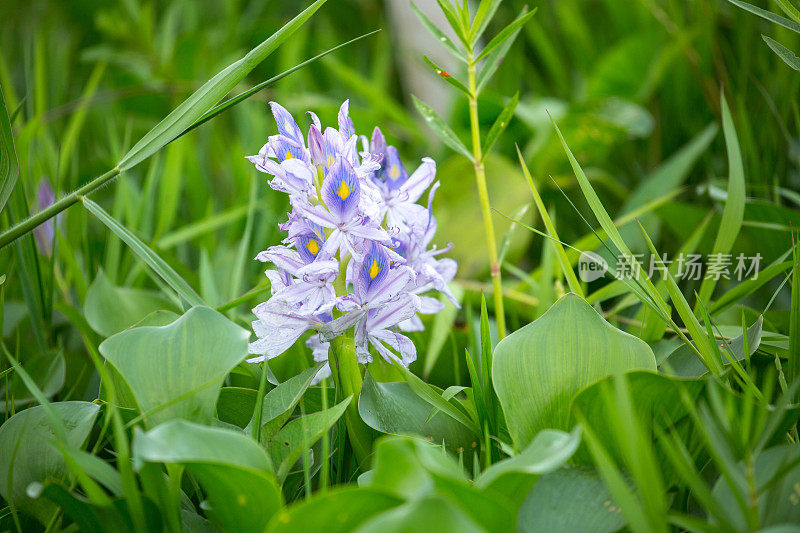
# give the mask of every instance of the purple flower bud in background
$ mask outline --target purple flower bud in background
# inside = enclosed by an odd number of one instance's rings
[[[55,223],[60,216],[55,219],[51,218],[36,228],[34,232],[38,249],[43,254],[49,257],[52,251],[55,234]],[[54,191],[49,181],[46,177],[41,179],[37,187],[36,194],[38,209],[40,212],[53,204],[55,200]]]

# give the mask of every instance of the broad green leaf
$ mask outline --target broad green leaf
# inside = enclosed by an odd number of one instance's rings
[[[0,110],[0,213],[4,210],[6,204],[16,184],[19,173],[19,169],[17,157],[12,131],[11,124],[2,89],[0,87],[0,98],[2,106]]]
[[[48,479],[66,479],[67,471],[62,454],[50,442],[56,437],[44,406],[35,406],[18,413],[6,421],[0,428],[0,494],[5,500],[19,509],[28,513],[45,523],[51,518],[57,507],[51,502],[43,499],[32,499],[27,492],[28,485],[35,482],[43,483]],[[100,409],[99,405],[87,402],[72,401],[49,404],[66,427],[66,443],[73,448],[80,448],[87,438]]]
[[[684,343],[672,352],[662,364],[662,371],[670,375],[678,377],[699,378],[709,371],[695,355],[694,351]],[[747,330],[748,353],[745,355],[744,344],[744,337],[740,335],[732,339],[724,341],[718,340],[717,343],[720,348],[723,361],[727,367],[730,363],[732,353],[735,360],[740,361],[754,354],[761,343],[762,335],[763,315],[759,315],[759,317]]]
[[[88,198],[83,197],[82,201],[85,207],[110,229],[124,242],[151,268],[190,305],[199,306],[206,305],[189,284],[182,278],[157,254],[121,223],[112,217],[97,204]]]
[[[222,421],[237,426],[244,429],[251,421],[256,400],[257,391],[251,388],[233,387],[221,387],[220,394],[217,403],[217,418]]]
[[[177,311],[171,301],[159,292],[133,288],[116,286],[111,283],[101,269],[87,291],[84,306],[84,314],[89,325],[98,333],[104,337],[108,337],[138,323],[152,313],[161,310]]]
[[[461,450],[469,452],[477,446],[477,437],[465,426],[445,413],[436,410],[427,402],[419,397],[406,382],[377,383],[369,373],[366,373],[359,398],[359,414],[366,424],[374,429],[383,433],[399,435],[418,435],[438,444],[444,444],[453,451]]]
[[[190,96],[135,144],[131,149],[120,161],[116,167],[121,171],[128,170],[157,151],[170,142],[199,119],[236,86],[251,71],[285,41],[301,26],[324,4],[326,0],[316,0],[314,3],[239,60],[222,70]]]
[[[768,45],[785,63],[796,71],[800,71],[800,58],[790,49],[766,35],[762,35],[763,39]]]
[[[454,504],[442,497],[434,494],[422,499],[415,500],[380,514],[374,517],[357,529],[357,533],[383,533],[389,531],[425,532],[430,531],[457,531],[461,533],[484,533],[486,530],[480,526]]]
[[[341,417],[352,400],[352,396],[348,396],[342,402],[328,409],[302,416],[292,421],[277,433],[268,446],[268,450],[273,461],[277,465],[277,477],[283,481],[294,465],[312,445],[316,443]]]
[[[766,450],[756,457],[750,471],[754,477],[757,500],[754,506],[758,509],[759,524],[764,527],[782,524],[800,524],[800,507],[797,503],[797,488],[800,483],[800,448],[795,444],[775,447]],[[712,489],[713,494],[736,529],[743,531],[748,529],[748,522],[742,514],[742,510],[733,491],[737,491],[741,497],[749,498],[750,490],[746,483],[737,483],[733,486],[721,475]],[[749,470],[744,464],[740,463],[735,466],[741,475],[735,479],[747,480],[745,473]]]
[[[318,363],[280,384],[266,394],[262,405],[261,422],[262,427],[277,419],[285,420],[298,403],[324,364]],[[248,424],[247,428],[248,432],[254,423],[253,412],[251,408],[251,419]],[[271,438],[272,434],[265,437]]]
[[[412,94],[413,101],[417,109],[437,136],[448,146],[471,160],[474,159],[472,154],[457,136],[455,133],[434,110]]]
[[[746,185],[741,151],[735,126],[726,100],[723,93],[721,100],[723,127],[728,157],[729,175],[726,201],[717,235],[712,250],[711,254],[726,254],[730,252],[739,234],[743,221],[746,198]],[[717,281],[712,277],[706,277],[702,282],[699,292],[700,301],[707,303],[710,299]]]
[[[626,522],[620,508],[614,502],[602,480],[594,469],[577,466],[569,466],[541,476],[528,494],[519,510],[517,531],[521,533],[547,533],[555,531],[580,533],[589,531],[597,533],[612,533],[623,528]]]
[[[33,381],[46,398],[51,398],[63,388],[66,376],[66,364],[63,352],[59,351],[35,355],[25,362],[24,366]],[[19,407],[36,401],[35,395],[31,393],[27,385],[18,374],[13,374],[0,387],[0,398],[6,399],[0,406],[0,413],[8,412],[12,410],[19,410]]]
[[[537,9],[536,8],[529,12],[525,8],[519,16],[507,26],[487,44],[474,60],[476,63],[487,56],[490,53],[510,38],[515,35],[517,31],[521,29],[524,24],[536,13]]]
[[[295,504],[276,514],[270,522],[267,533],[293,533],[303,531],[324,531],[328,533],[349,533],[370,518],[382,512],[402,504],[403,500],[395,496],[367,488],[342,487],[324,494],[319,494],[312,498]]]
[[[273,473],[269,457],[257,443],[240,432],[204,426],[180,420],[173,420],[146,432],[137,431],[133,443],[133,461],[140,469],[144,463],[182,464],[199,482],[206,494],[209,507],[207,514],[227,531],[263,531],[270,519],[282,507],[282,495]]]
[[[441,411],[458,421],[466,427],[476,435],[481,435],[480,429],[476,424],[464,411],[449,401],[443,398],[440,392],[432,386],[426,383],[421,379],[406,368],[398,363],[394,366],[399,369],[404,375],[409,386],[414,393],[436,410]]]
[[[580,428],[576,428],[570,433],[554,430],[543,430],[539,432],[528,446],[518,454],[494,464],[484,471],[474,482],[477,487],[486,491],[500,494],[513,503],[516,510],[521,505],[522,501],[540,476],[556,470],[563,466],[572,456],[579,447],[581,435]]]
[[[122,376],[129,386],[144,417],[147,427],[153,427],[161,422],[177,418],[208,424],[213,415],[220,387],[226,375],[247,356],[248,332],[215,311],[202,307],[194,307],[170,325],[158,327],[137,327],[119,333],[105,340],[99,347],[100,352]]]
[[[578,391],[589,384],[606,376],[632,369],[656,369],[656,363],[652,350],[645,342],[614,327],[603,319],[583,298],[570,293],[562,297],[541,317],[502,340],[495,349],[492,375],[495,389],[500,400],[511,435],[517,447],[526,447],[540,429],[550,428],[566,430],[570,428],[570,402]]]
[[[776,14],[740,0],[727,0],[731,3],[743,9],[772,22],[800,34],[800,24],[797,23]]]
[[[483,149],[483,157],[485,158],[486,155],[502,133],[506,128],[513,117],[517,105],[519,100],[519,92],[517,91],[503,109],[490,129],[484,142]]]

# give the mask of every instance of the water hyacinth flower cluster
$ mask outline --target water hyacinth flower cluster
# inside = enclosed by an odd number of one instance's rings
[[[424,328],[418,314],[435,314],[445,306],[434,293],[441,292],[458,305],[447,286],[456,274],[457,265],[453,259],[437,257],[451,247],[437,248],[431,244],[437,225],[430,208],[436,189],[436,163],[427,157],[411,175],[406,171],[395,147],[388,145],[382,132],[376,127],[370,139],[356,134],[349,113],[349,103],[345,101],[338,112],[338,128],[323,127],[317,115],[310,111],[311,125],[306,139],[291,114],[277,103],[270,103],[279,134],[270,137],[258,155],[247,157],[260,171],[272,176],[269,186],[289,195],[291,211],[280,229],[287,233],[283,243],[259,253],[256,259],[275,266],[265,272],[271,283],[271,298],[252,309],[257,318],[252,324],[258,339],[249,345],[252,363],[276,357],[288,350],[307,330],[313,333],[306,341],[316,361],[328,361],[329,341],[352,329],[358,363],[372,362],[371,348],[388,361],[398,361],[406,367],[417,358],[415,346],[403,333]],[[331,375],[327,363],[317,379]],[[417,203],[428,190],[427,205]]]

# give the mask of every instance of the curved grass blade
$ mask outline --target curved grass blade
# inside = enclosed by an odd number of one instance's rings
[[[728,156],[729,170],[729,176],[726,202],[719,228],[712,250],[712,254],[726,254],[730,252],[739,234],[743,219],[746,199],[746,188],[742,156],[737,134],[726,98],[721,94],[723,129]],[[713,277],[707,277],[702,283],[699,292],[699,299],[705,302],[709,301],[717,282]]]
[[[158,255],[128,229],[102,209],[99,205],[87,198],[82,196],[81,200],[86,208],[110,229],[124,242],[177,293],[192,306],[206,306],[205,302],[183,278]]]
[[[518,145],[517,150],[520,163],[525,177],[530,187],[533,198],[551,241],[563,273],[568,283],[570,290],[581,296],[584,295],[573,269],[559,238],[556,230],[551,220],[546,208],[531,176]]]
[[[138,141],[116,166],[121,171],[130,169],[166,145],[208,111],[239,83],[242,79],[286,40],[324,4],[327,0],[317,0],[279,30],[249,52],[242,58],[221,71],[189,97]]]
[[[481,0],[477,11],[473,21],[470,33],[470,40],[473,47],[480,38],[491,20],[492,20],[501,3],[501,0]]]
[[[359,36],[346,42],[340,44],[317,55],[265,81],[258,84],[246,91],[219,104],[205,113],[191,125],[178,135],[173,140],[177,139],[215,117],[252,96],[265,88],[270,86],[298,70],[299,70],[325,56],[353,43],[382,31],[378,29]]]
[[[454,132],[434,110],[415,96],[412,95],[413,102],[420,113],[437,136],[448,146],[473,161],[474,159],[472,154]]]
[[[0,104],[2,104],[2,109],[0,109],[0,213],[4,208],[16,184],[19,172],[18,162],[13,137],[11,126],[11,120],[7,110],[4,95],[0,86]]]

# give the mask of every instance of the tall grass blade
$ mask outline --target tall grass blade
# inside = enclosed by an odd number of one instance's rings
[[[740,0],[727,0],[731,3],[741,8],[765,19],[798,33],[800,33],[800,24],[797,23],[776,14]]]
[[[181,297],[192,306],[206,306],[205,302],[183,278],[158,255],[128,229],[102,209],[99,205],[87,198],[81,198],[84,206],[119,237],[138,256],[151,268]]]
[[[19,168],[18,163],[11,126],[11,120],[8,113],[2,89],[0,86],[0,98],[2,106],[0,110],[0,212],[2,212],[16,184],[19,173]]]
[[[128,170],[154,153],[170,142],[200,118],[227,94],[251,71],[285,41],[301,26],[327,1],[317,0],[314,3],[239,60],[225,68],[202,86],[153,128],[121,159],[116,168],[122,171]]]
[[[729,107],[723,93],[720,98],[722,110],[723,128],[728,156],[729,172],[727,198],[720,225],[712,250],[712,254],[726,254],[730,252],[739,234],[743,219],[746,197],[746,187],[742,157],[738,138]],[[704,303],[709,301],[717,282],[713,276],[704,278],[699,291],[699,297]]]

